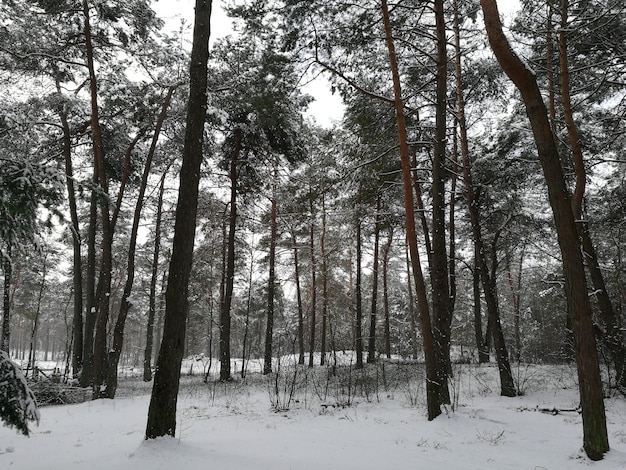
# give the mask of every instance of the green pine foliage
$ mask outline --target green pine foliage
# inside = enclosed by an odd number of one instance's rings
[[[40,416],[34,394],[30,389],[24,376],[20,368],[11,360],[6,352],[0,350],[0,417],[5,425],[12,428],[15,427],[17,431],[27,436],[29,435],[28,421],[32,421],[39,422]]]

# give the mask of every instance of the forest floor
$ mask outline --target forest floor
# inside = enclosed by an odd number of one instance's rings
[[[118,398],[42,408],[39,426],[32,427],[29,439],[16,434],[15,430],[0,427],[0,468],[21,470],[58,469],[106,470],[285,469],[446,469],[534,469],[559,470],[583,468],[619,470],[626,469],[626,399],[617,396],[606,399],[608,428],[611,450],[599,463],[588,460],[582,450],[582,426],[579,412],[575,368],[570,365],[514,366],[516,379],[524,395],[513,398],[500,397],[495,365],[455,365],[455,377],[451,384],[452,404],[432,423],[426,420],[423,371],[418,364],[380,363],[359,371],[349,366],[339,367],[335,376],[331,367],[295,367],[281,364],[278,373],[265,378],[256,372],[228,383],[203,382],[201,375],[182,377],[178,404],[176,437],[143,441],[151,386],[134,377],[121,380]]]

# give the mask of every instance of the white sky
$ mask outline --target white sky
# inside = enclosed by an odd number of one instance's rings
[[[330,127],[334,121],[340,121],[343,115],[343,104],[339,95],[333,95],[330,91],[330,87],[326,79],[321,76],[314,81],[306,85],[302,91],[314,97],[315,101],[310,104],[307,114],[315,119],[319,125]],[[180,22],[183,18],[188,24],[193,25],[193,16],[195,0],[155,0],[152,5],[158,16],[165,20],[172,29],[176,29],[180,26]],[[226,3],[222,0],[213,1],[213,8],[211,22],[211,43],[220,38],[232,33],[232,22],[226,15],[222,7]],[[189,33],[191,41],[191,30]]]
[[[314,97],[315,101],[310,104],[307,114],[315,119],[318,124],[328,127],[342,119],[344,108],[342,101],[338,94],[333,95],[330,91],[330,85],[323,75],[321,75],[303,88],[304,92]],[[169,23],[171,28],[179,28],[181,19],[185,19],[188,24],[193,25],[193,16],[195,0],[154,0],[153,7],[158,15]],[[224,0],[215,0],[213,4],[211,23],[211,42],[232,33],[232,23],[223,10]],[[498,0],[500,10],[504,17],[509,17],[519,5],[519,0]]]

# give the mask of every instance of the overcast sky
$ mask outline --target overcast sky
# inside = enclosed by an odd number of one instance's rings
[[[321,125],[329,127],[334,120],[340,120],[343,114],[343,105],[338,95],[332,95],[327,81],[321,77],[304,87],[304,92],[314,97],[315,101],[310,104],[307,114],[313,117]],[[195,0],[156,0],[153,4],[153,8],[161,18],[165,20],[170,28],[179,29],[181,20],[185,20],[188,24],[192,25]],[[211,22],[211,42],[232,33],[232,22],[226,15],[222,7],[224,1],[218,0],[213,2],[213,6]],[[191,30],[188,38],[191,42]]]
[[[322,126],[330,127],[334,121],[341,120],[343,113],[343,106],[340,96],[331,94],[329,84],[323,75],[304,87],[304,92],[314,97],[315,101],[309,105],[307,114],[311,116]],[[185,20],[188,24],[193,25],[193,16],[195,0],[155,0],[152,5],[159,17],[165,20],[170,28],[175,29],[179,28],[181,20]],[[211,42],[232,33],[232,22],[226,15],[222,7],[226,3],[222,0],[215,0],[213,4],[211,23]],[[500,11],[507,16],[519,5],[519,0],[498,0]],[[188,38],[191,42],[191,30]]]

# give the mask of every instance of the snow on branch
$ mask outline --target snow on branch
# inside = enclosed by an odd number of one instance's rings
[[[40,416],[35,397],[28,385],[26,380],[20,368],[15,363],[11,361],[8,355],[5,351],[0,351],[0,417],[6,426],[11,427],[15,427],[18,431],[27,436],[29,436],[28,421],[34,421],[39,423]]]

